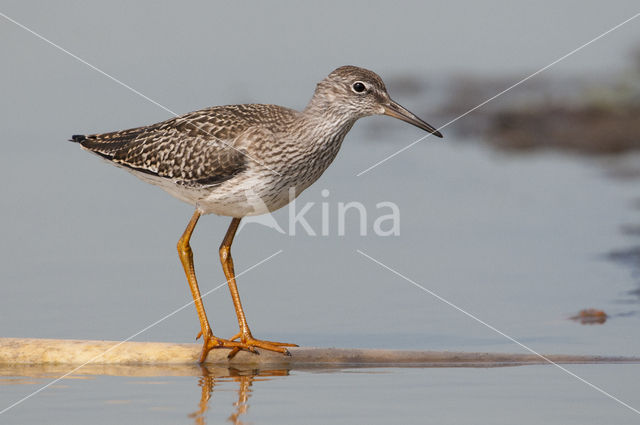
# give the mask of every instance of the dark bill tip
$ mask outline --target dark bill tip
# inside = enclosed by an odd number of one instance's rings
[[[428,132],[438,137],[442,138],[443,136],[438,130],[418,117],[414,114],[394,101],[390,101],[389,105],[384,105],[384,114],[401,120],[411,124]]]

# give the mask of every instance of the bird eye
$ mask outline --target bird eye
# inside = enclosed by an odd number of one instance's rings
[[[355,92],[360,93],[364,92],[366,88],[366,87],[363,82],[357,81],[359,82],[355,82],[352,87]]]

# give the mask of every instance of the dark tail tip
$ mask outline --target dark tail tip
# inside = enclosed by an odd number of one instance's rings
[[[69,141],[80,143],[87,139],[85,135],[72,135],[70,140]]]

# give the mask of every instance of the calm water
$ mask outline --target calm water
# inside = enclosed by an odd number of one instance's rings
[[[571,425],[610,423],[621,424],[638,424],[637,415],[551,367],[529,366],[525,367],[477,369],[456,368],[406,369],[358,369],[306,371],[271,370],[262,372],[176,369],[170,371],[137,369],[112,371],[129,376],[88,375],[62,381],[23,405],[4,414],[2,423],[13,424],[36,423],[78,423],[111,424],[118,421],[141,424],[210,423],[260,424],[305,423],[309,424],[346,423],[388,424],[395,423],[422,424],[426,423],[449,424],[472,423],[511,424],[530,424],[549,423]],[[574,366],[571,370],[597,384],[613,390],[614,394],[637,406],[640,400],[637,390],[638,365]],[[19,396],[48,382],[41,378],[2,378],[2,399]]]
[[[479,146],[454,140],[449,143],[426,143],[393,165],[393,179],[385,167],[366,177],[353,178],[354,171],[392,149],[391,145],[362,140],[358,129],[339,160],[319,186],[308,191],[301,200],[323,202],[320,187],[330,188],[330,200],[359,200],[369,207],[382,200],[393,200],[402,208],[401,236],[386,238],[348,234],[344,237],[285,236],[257,224],[247,225],[239,236],[235,253],[240,271],[281,248],[283,253],[240,278],[240,287],[255,334],[305,345],[520,352],[521,348],[355,253],[360,249],[538,351],[552,353],[631,355],[640,353],[637,284],[631,266],[606,259],[607,252],[635,246],[639,239],[620,233],[620,225],[637,223],[637,188],[632,182],[609,179],[600,164],[560,156],[504,157]],[[507,423],[637,423],[638,416],[552,366],[482,369],[368,369],[316,371],[263,371],[264,376],[250,377],[253,371],[123,369],[61,381],[6,413],[2,423],[31,423],[43,421],[43,411],[52,423],[111,423],[115,420],[142,423],[221,423],[239,418],[240,423],[387,423],[400,420],[407,423]],[[90,158],[78,162],[109,176],[98,180],[106,192],[130,191],[131,201],[117,200],[69,209],[91,209],[72,218],[83,230],[62,238],[65,229],[48,228],[32,251],[68,240],[74,255],[64,252],[34,255],[35,263],[23,276],[15,273],[2,309],[2,335],[110,339],[126,338],[189,300],[173,250],[173,240],[189,211],[158,192],[158,214],[144,218],[148,210],[129,209],[127,222],[119,215],[140,196],[155,202],[154,191]],[[634,406],[638,406],[639,365],[571,365],[569,369]],[[222,283],[215,259],[215,246],[227,220],[213,217],[204,220],[194,246],[200,265],[203,289]],[[3,371],[0,401],[5,407],[69,370],[60,368],[54,371]],[[139,336],[137,340],[191,341],[198,324],[190,307]],[[235,320],[228,295],[222,289],[207,296],[206,303],[218,334],[233,333]],[[567,319],[582,308],[602,308],[612,317],[603,325],[583,326]],[[131,230],[138,229],[133,243],[121,244]],[[274,218],[284,227],[287,217],[283,212]],[[121,204],[107,212],[102,208],[110,202]],[[319,210],[308,221],[319,226]],[[398,126],[399,135],[409,138],[413,135]],[[203,393],[211,392],[210,401],[201,402]]]
[[[545,153],[526,156],[507,156],[487,149],[481,140],[461,140],[445,129],[446,142],[429,139],[359,178],[356,174],[423,135],[417,130],[385,116],[360,121],[348,136],[340,156],[324,176],[298,199],[298,209],[312,202],[306,221],[320,234],[325,208],[329,222],[328,236],[310,236],[298,225],[295,237],[252,222],[240,231],[233,248],[238,273],[282,249],[281,254],[239,277],[239,288],[255,336],[318,346],[520,352],[518,346],[359,254],[360,250],[537,351],[548,353],[626,355],[640,354],[640,286],[637,267],[640,218],[638,180],[610,177],[622,164]],[[0,336],[123,340],[191,300],[174,247],[193,210],[65,141],[71,134],[124,128],[166,119],[166,113],[16,27],[0,21],[0,47],[10,66],[2,66],[0,223]],[[350,3],[349,7],[279,9],[238,6],[225,9],[203,4],[190,10],[169,1],[150,14],[148,6],[7,1],[4,11],[178,112],[224,103],[271,102],[302,108],[311,95],[313,85],[334,67],[350,62],[375,69],[389,80],[409,75],[429,83],[452,73],[525,74],[543,66],[637,12],[635,1],[595,5],[560,1],[553,13],[536,5],[505,6],[499,2],[464,7],[409,3],[404,7]],[[247,423],[548,423],[638,423],[639,416],[550,365],[483,369],[359,369],[318,371],[247,371],[129,368],[98,372],[88,369],[45,390],[0,416],[0,423],[223,423],[236,418]],[[607,73],[638,40],[638,24],[626,26],[546,73]],[[201,287],[205,292],[224,282],[216,250],[229,222],[226,218],[204,217],[192,240]],[[638,408],[639,365],[571,365],[570,370]],[[50,382],[68,369],[0,369],[0,410]],[[158,324],[134,340],[192,342],[198,330],[195,312],[189,307]],[[229,295],[224,287],[204,299],[216,334],[233,335],[237,325]],[[400,236],[378,237],[372,232],[374,220],[386,212],[375,205],[392,201],[400,210]],[[338,235],[338,203],[360,202],[367,210],[366,235],[361,237],[356,214],[347,216],[345,236]],[[567,319],[585,307],[602,309],[611,317],[602,325],[584,326]],[[428,89],[423,96],[396,95],[398,101],[418,113],[431,105]],[[287,208],[273,215],[280,228],[289,229]],[[637,167],[638,157],[629,156],[621,166]]]

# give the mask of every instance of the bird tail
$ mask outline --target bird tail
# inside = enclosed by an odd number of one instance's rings
[[[126,136],[119,136],[122,132],[86,135],[73,135],[69,141],[79,143],[83,149],[84,149],[108,159],[112,159],[118,152],[127,146],[130,141]]]
[[[118,148],[114,150],[112,145],[103,143],[97,136],[99,135],[72,135],[70,140],[70,142],[79,143],[84,150],[87,150],[95,154],[111,161]]]

